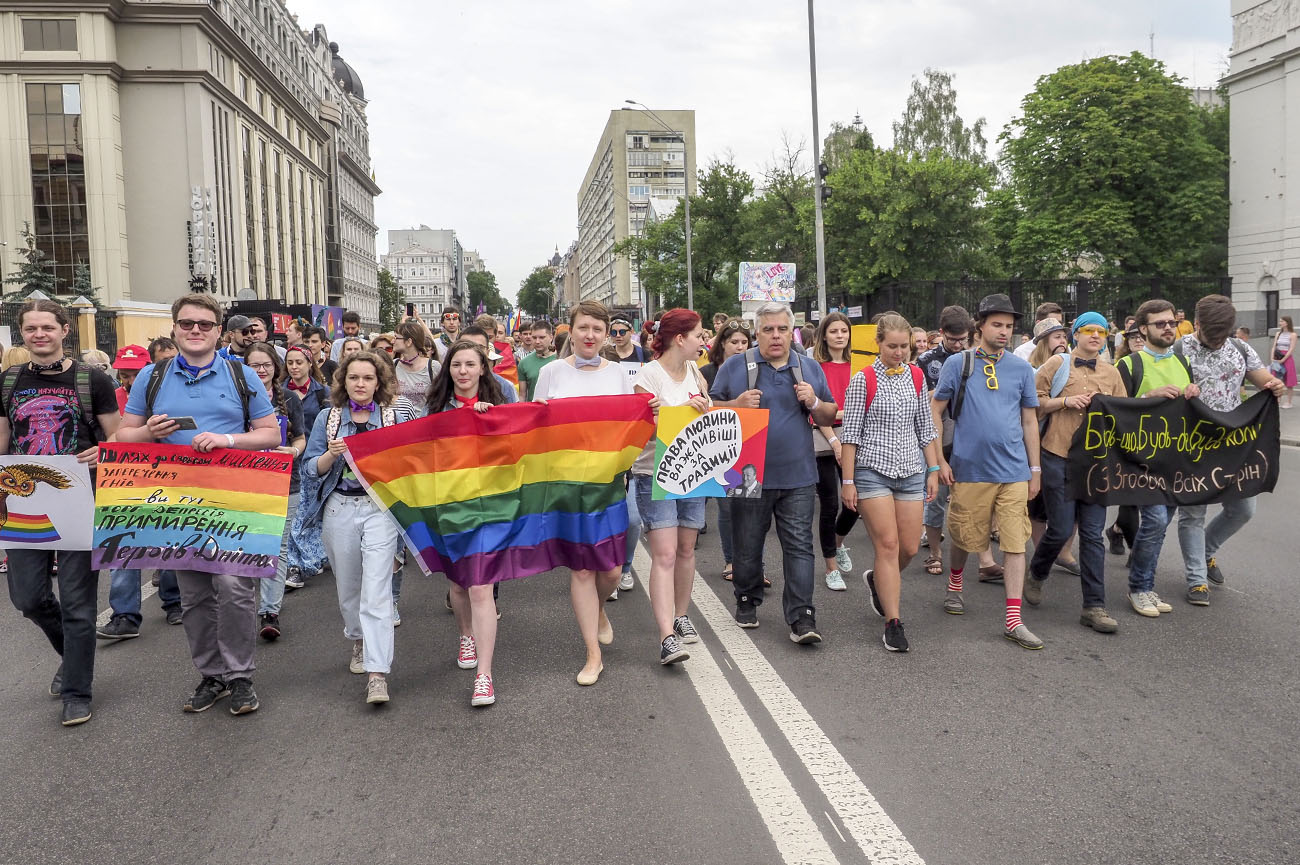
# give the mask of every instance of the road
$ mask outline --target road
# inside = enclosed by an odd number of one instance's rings
[[[283,640],[260,648],[256,681],[263,708],[251,716],[179,711],[196,681],[180,628],[165,625],[155,597],[148,600],[142,638],[99,647],[93,721],[77,729],[58,726],[58,702],[44,693],[57,661],[38,631],[8,607],[0,637],[0,772],[0,862],[277,863],[762,863],[1295,863],[1300,840],[1293,790],[1300,775],[1300,670],[1294,648],[1300,598],[1294,587],[1296,490],[1300,489],[1300,449],[1285,448],[1280,493],[1265,498],[1253,522],[1219,557],[1228,580],[1205,609],[1181,601],[1181,561],[1173,531],[1160,564],[1156,588],[1175,605],[1173,614],[1146,621],[1121,604],[1125,582],[1120,558],[1108,557],[1108,589],[1121,632],[1103,636],[1079,626],[1075,579],[1058,572],[1026,619],[1048,647],[1029,653],[1000,638],[1000,587],[971,585],[963,618],[941,612],[944,582],[914,564],[904,576],[903,612],[913,651],[901,656],[885,652],[860,579],[871,549],[860,526],[849,538],[856,570],[847,593],[816,592],[823,645],[801,648],[788,640],[775,602],[760,608],[761,628],[742,632],[730,623],[730,585],[721,581],[716,531],[701,538],[694,618],[704,640],[685,664],[663,669],[643,583],[648,560],[638,553],[639,587],[608,608],[617,634],[600,683],[584,690],[571,681],[583,660],[562,573],[505,584],[496,668],[498,705],[480,711],[468,706],[472,674],[456,669],[454,621],[443,608],[444,582],[407,573],[390,704],[377,710],[362,703],[362,678],[346,672],[348,653],[329,576],[286,599]],[[781,573],[775,540],[767,548],[769,573]]]

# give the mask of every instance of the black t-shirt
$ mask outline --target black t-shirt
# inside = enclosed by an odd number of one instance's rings
[[[319,364],[324,377],[327,388],[332,388],[333,384],[334,375],[338,368],[338,362],[328,359]]]
[[[116,384],[107,374],[97,369],[90,370],[90,388],[93,405],[79,408],[75,364],[62,373],[34,373],[25,364],[18,376],[7,407],[11,427],[10,454],[61,455],[76,454],[97,444],[92,430],[83,419],[83,415],[94,416],[117,413]]]

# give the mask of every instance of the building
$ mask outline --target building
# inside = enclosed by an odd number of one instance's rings
[[[696,194],[694,110],[666,110],[653,113],[638,109],[626,108],[611,111],[577,195],[579,217],[578,264],[580,299],[595,299],[612,306],[645,306],[634,271],[626,257],[613,254],[616,243],[643,230],[650,198],[679,199],[685,194]]]
[[[431,251],[441,251],[446,254],[449,268],[441,283],[446,289],[446,301],[463,309],[468,293],[466,278],[468,273],[465,263],[466,253],[454,229],[433,229],[423,224],[416,228],[388,231],[388,248],[390,253],[416,247]]]
[[[581,297],[580,290],[579,257],[578,244],[576,240],[571,242],[555,269],[555,281],[556,313],[559,320],[567,320],[569,310]]]
[[[426,322],[434,323],[439,320],[442,310],[451,300],[451,282],[454,265],[451,255],[444,249],[432,249],[415,244],[396,250],[392,249],[382,257],[382,266],[391,272],[403,292],[405,302],[413,305],[415,309]]]
[[[103,305],[119,315],[104,341],[142,342],[167,330],[171,300],[193,287],[211,291],[226,303],[241,293],[284,303],[355,304],[367,319],[378,320],[372,198],[380,192],[370,175],[364,94],[358,76],[339,56],[321,24],[305,32],[279,0],[84,0],[41,4],[8,4],[0,13],[0,111],[7,134],[0,139],[0,241],[0,277],[13,271],[20,232],[28,223],[65,286],[77,265],[87,264]]]
[[[1250,327],[1255,334],[1265,334],[1277,327],[1279,315],[1300,315],[1300,133],[1292,134],[1292,128],[1300,123],[1300,101],[1294,97],[1300,92],[1300,3],[1291,0],[1232,0],[1233,36],[1229,72],[1225,79],[1230,107],[1230,179],[1229,273],[1240,323]]]
[[[463,257],[464,267],[466,275],[476,272],[486,272],[487,270],[485,263],[477,250],[465,250]]]

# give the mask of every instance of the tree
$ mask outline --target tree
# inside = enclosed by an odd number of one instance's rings
[[[6,293],[3,299],[7,302],[16,302],[37,289],[52,298],[56,295],[59,280],[46,264],[47,255],[37,245],[29,222],[24,224],[20,235],[23,240],[23,246],[16,251],[21,260],[16,271],[4,279],[4,284],[16,286],[14,290]]]
[[[518,306],[527,314],[534,317],[552,316],[555,298],[554,272],[550,266],[543,265],[534,268],[521,283],[518,295]]]
[[[1204,252],[1222,237],[1227,214],[1226,153],[1207,140],[1207,128],[1179,78],[1168,73],[1160,62],[1135,52],[1127,56],[1102,57],[1060,69],[1040,78],[1000,137],[1007,191],[999,205],[1009,210],[998,217],[1008,269],[1027,276],[1055,277],[1080,270],[1086,260],[1102,274],[1182,274],[1203,265]]]
[[[824,142],[822,161],[832,170],[837,169],[851,150],[871,150],[875,148],[874,140],[862,121],[860,115],[855,114],[853,121],[849,124],[842,124],[838,122],[832,122],[831,129]]]
[[[971,128],[966,126],[956,109],[956,94],[951,73],[928,68],[923,72],[923,79],[913,79],[911,91],[901,120],[893,124],[894,150],[924,155],[936,150],[950,157],[982,164],[987,163],[985,130],[986,120],[980,117]]]
[[[72,296],[74,300],[79,297],[85,297],[98,309],[103,308],[98,294],[99,288],[93,285],[90,266],[83,263],[77,265],[74,270],[74,277],[71,289]]]
[[[393,331],[400,322],[405,312],[405,297],[395,278],[389,270],[381,267],[378,272],[379,310],[379,322],[381,330],[387,332]]]
[[[805,161],[803,146],[794,146],[786,139],[782,152],[776,155],[764,174],[763,187],[747,208],[746,220],[752,260],[794,263],[800,283],[811,285],[815,282],[816,270],[814,227],[814,184],[811,172]],[[846,146],[835,159],[837,165],[857,146]],[[826,141],[826,149],[830,151],[835,140],[834,133]],[[869,134],[860,131],[852,134],[871,140]]]
[[[491,272],[483,271],[477,271],[467,274],[468,296],[469,309],[476,311],[482,301],[487,312],[493,315],[502,315],[508,310],[508,304],[500,294],[495,277]]]

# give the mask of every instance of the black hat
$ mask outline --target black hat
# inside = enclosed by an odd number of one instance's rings
[[[992,314],[1009,314],[1018,319],[1022,317],[1022,313],[1015,308],[1007,294],[991,294],[981,299],[977,312],[977,317],[981,320]]]
[[[249,327],[252,323],[251,318],[245,315],[240,314],[236,314],[229,317],[226,322],[226,331],[241,331]]]

